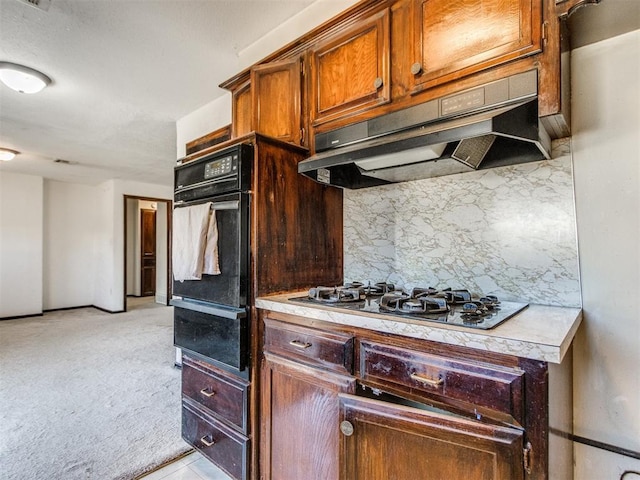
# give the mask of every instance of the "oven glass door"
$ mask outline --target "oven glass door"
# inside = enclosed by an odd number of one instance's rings
[[[203,274],[201,280],[173,281],[173,292],[175,296],[239,308],[247,306],[249,268],[248,264],[249,252],[249,193],[234,193],[204,199],[179,205],[175,208],[181,208],[206,202],[212,202],[215,212],[218,231],[218,246],[220,275],[209,275]]]
[[[173,299],[172,304],[174,308],[174,345],[181,348],[204,356],[223,367],[230,366],[240,371],[246,369],[248,354],[248,321],[246,309],[227,308],[203,302]]]

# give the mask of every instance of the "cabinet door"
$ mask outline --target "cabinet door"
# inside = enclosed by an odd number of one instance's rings
[[[389,9],[385,9],[358,23],[348,30],[335,36],[312,48],[311,53],[311,113],[315,125],[340,117],[362,111],[387,102],[390,98],[390,85],[389,62],[390,55],[389,20]]]
[[[349,395],[340,395],[340,429],[342,433],[341,452],[341,480],[440,480],[445,479],[486,480],[522,480],[524,475],[523,458],[523,433],[516,429],[484,424],[441,413],[428,411]]]
[[[414,27],[414,59],[411,67],[416,91],[444,83],[520,57],[541,51],[541,29],[542,17],[540,0],[468,0],[462,1],[440,0],[415,0]]]
[[[338,462],[340,435],[338,426],[339,412],[338,392],[354,392],[355,379],[302,366],[276,356],[265,353],[265,361],[263,370],[262,403],[261,471],[265,480],[338,480]]]
[[[232,137],[235,138],[242,136],[252,131],[252,109],[251,84],[249,80],[237,90],[233,92],[232,104]]]
[[[300,59],[295,60],[269,63],[253,67],[251,73],[253,120],[254,130],[262,134],[281,140],[301,145],[303,139],[301,119],[302,103],[302,63]]]

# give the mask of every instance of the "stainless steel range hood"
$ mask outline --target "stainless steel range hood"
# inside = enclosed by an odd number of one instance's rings
[[[453,174],[550,158],[550,138],[538,119],[537,88],[537,76],[535,69],[471,89],[329,132],[315,135],[316,154],[298,165],[298,171],[321,183],[352,189]]]

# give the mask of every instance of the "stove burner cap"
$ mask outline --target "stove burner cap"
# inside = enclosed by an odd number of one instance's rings
[[[368,296],[371,295],[380,295],[391,292],[395,291],[395,285],[390,283],[382,282],[378,282],[373,285],[369,282],[366,286],[361,282],[352,282],[345,285],[345,288],[356,288],[360,289],[363,294]]]
[[[341,287],[337,288],[327,287],[318,287],[309,289],[308,297],[313,300],[326,303],[354,302],[361,300],[361,291],[357,288],[345,288]]]

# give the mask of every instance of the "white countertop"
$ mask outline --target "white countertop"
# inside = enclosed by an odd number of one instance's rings
[[[420,320],[402,319],[384,315],[368,315],[321,305],[308,305],[289,301],[290,297],[303,296],[308,292],[294,292],[290,293],[257,298],[255,304],[257,308],[295,315],[322,321],[444,343],[553,363],[561,363],[565,354],[569,348],[582,319],[582,309],[576,308],[536,305],[530,305],[523,311],[494,328],[489,330],[481,330]]]

